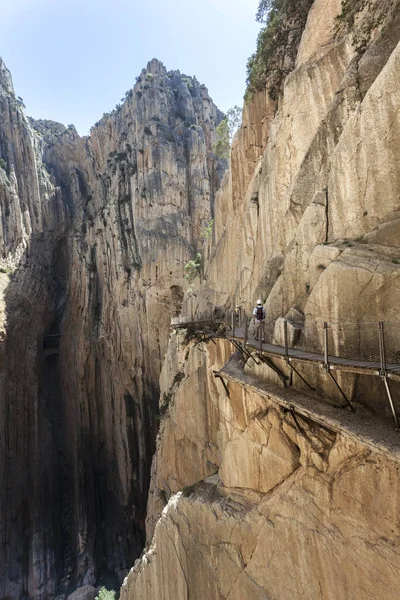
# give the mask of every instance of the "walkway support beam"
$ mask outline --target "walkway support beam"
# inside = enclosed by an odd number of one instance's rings
[[[214,377],[220,379],[222,383],[226,394],[228,398],[230,398],[230,394],[229,389],[225,381],[220,373],[216,371],[213,371]]]
[[[384,382],[389,401],[392,413],[395,421],[397,431],[398,429],[399,431],[399,423],[398,419],[394,405],[392,396],[388,381],[386,376],[384,377],[382,377],[382,378]]]
[[[351,403],[344,392],[339,384],[329,369],[328,368],[327,372],[330,377],[333,381],[335,385],[350,408],[352,412],[355,412],[355,410]]]
[[[384,383],[390,406],[395,422],[397,431],[399,429],[399,423],[393,400],[393,399],[389,385],[387,374],[386,363],[385,332],[384,334],[384,322],[380,321],[379,324],[379,339],[380,361],[380,376]]]
[[[316,391],[316,388],[314,387],[310,384],[308,382],[300,372],[294,367],[290,361],[290,359],[287,359],[287,362],[288,366],[292,372],[295,372],[299,377],[308,387],[311,391]]]

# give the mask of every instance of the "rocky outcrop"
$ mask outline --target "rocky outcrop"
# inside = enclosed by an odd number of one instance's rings
[[[9,74],[1,62],[0,109],[4,117],[0,127],[0,156],[1,262],[4,280],[2,361],[2,476],[5,484],[1,499],[3,536],[0,554],[3,575],[0,583],[1,597],[47,599],[66,596],[78,586],[92,585],[106,576],[115,590],[143,546],[146,503],[156,433],[161,362],[166,349],[171,316],[180,311],[185,287],[184,266],[200,246],[202,230],[212,215],[214,199],[225,165],[212,154],[215,128],[222,116],[198,80],[167,69],[154,59],[138,78],[135,87],[127,93],[124,103],[96,124],[88,138],[80,138],[74,128],[47,121],[35,121],[25,118],[21,101],[15,98]]]
[[[239,363],[222,370],[229,394],[212,373],[220,365],[227,350],[225,341],[187,345],[183,336],[173,340],[172,360],[185,361],[182,380],[174,383],[172,361],[168,385],[171,396],[166,417],[162,425],[153,482],[160,505],[149,504],[154,520],[164,506],[146,554],[132,569],[121,590],[121,600],[179,598],[282,598],[320,597],[327,598],[396,598],[399,579],[396,569],[399,539],[399,520],[397,516],[399,449],[395,431],[383,441],[368,417],[349,415],[347,425],[342,421],[337,408],[323,416],[322,403],[314,398],[302,399],[301,393],[281,393],[275,388],[261,384],[257,378],[245,376]],[[382,494],[388,499],[385,507],[377,500]]]

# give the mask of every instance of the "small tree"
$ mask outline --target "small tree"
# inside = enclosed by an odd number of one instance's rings
[[[200,236],[203,241],[204,239],[204,241],[210,238],[212,234],[213,222],[215,221],[211,218],[208,222]]]
[[[229,138],[230,144],[232,144],[233,138],[237,130],[241,127],[242,115],[242,108],[236,105],[232,107],[227,111],[227,116],[229,132]]]
[[[213,147],[214,152],[220,159],[229,159],[233,138],[237,130],[241,125],[241,115],[242,111],[239,106],[236,105],[227,111],[227,116],[219,124],[216,129],[217,139]]]
[[[184,268],[185,272],[185,279],[191,284],[196,278],[200,276],[202,260],[202,256],[201,253],[197,253],[195,259],[190,261],[186,264]]]
[[[213,146],[213,151],[219,158],[227,160],[230,154],[229,129],[227,118],[224,118],[219,124],[216,128],[217,139]]]

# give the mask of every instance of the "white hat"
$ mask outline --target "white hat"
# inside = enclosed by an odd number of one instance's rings
[[[258,299],[257,301],[257,305],[262,305],[262,303],[261,299]]]

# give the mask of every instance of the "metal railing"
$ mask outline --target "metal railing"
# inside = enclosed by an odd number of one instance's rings
[[[248,313],[241,307],[225,310],[210,306],[206,311],[198,314],[173,320],[172,324],[179,325],[185,324],[222,325],[225,336],[242,340],[241,347],[245,349],[249,344],[265,352],[273,352],[275,348],[291,369],[295,371],[308,386],[313,389],[292,364],[294,359],[314,361],[318,362],[333,381],[347,404],[353,409],[351,403],[337,381],[332,374],[332,369],[345,368],[349,371],[369,370],[370,374],[379,375],[384,383],[391,410],[398,429],[399,423],[387,378],[400,379],[400,322],[366,321],[355,322],[327,321],[305,317],[303,322],[283,318],[267,319],[260,324],[257,341],[254,334],[253,315]]]
[[[325,356],[365,362],[400,365],[400,322],[331,322],[318,319],[305,318],[304,322],[295,321],[281,317],[277,319],[267,319],[260,324],[259,342],[262,350],[262,341],[284,348],[286,354],[292,349],[301,349],[308,352]],[[171,326],[190,324],[224,323],[227,334],[244,338],[246,332],[248,340],[254,340],[253,315],[246,314],[243,308],[235,310],[230,309],[223,311],[216,309],[211,309],[195,315],[176,317],[171,320]]]

